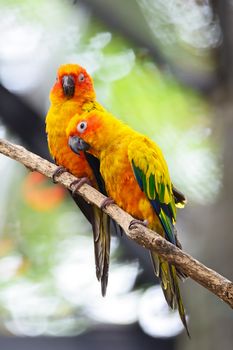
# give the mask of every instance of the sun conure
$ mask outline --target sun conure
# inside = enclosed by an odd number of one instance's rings
[[[84,68],[74,64],[65,64],[58,69],[56,81],[50,93],[50,100],[51,104],[46,117],[46,130],[48,138],[48,143],[50,152],[56,164],[66,169],[75,176],[79,178],[84,178],[88,177],[92,185],[104,193],[104,189],[98,180],[98,162],[92,161],[91,155],[88,160],[83,153],[78,157],[72,152],[68,144],[66,133],[66,129],[71,118],[77,115],[81,115],[94,108],[96,104],[95,99],[95,93],[91,77],[87,74]],[[87,204],[80,196],[74,195],[73,198],[92,225],[94,236],[96,271],[97,277],[101,282],[102,295],[105,295],[107,286],[108,277],[110,246],[110,221],[109,217],[96,207]],[[53,175],[55,176],[59,175],[59,172]]]
[[[185,204],[185,199],[183,195],[173,187],[166,162],[160,149],[154,142],[147,137],[133,130],[109,113],[98,104],[95,104],[92,108],[76,116],[71,120],[67,129],[67,135],[71,149],[80,157],[82,153],[89,154],[97,158],[100,162],[100,173],[103,179],[108,196],[112,198],[116,204],[136,218],[135,220],[146,221],[149,228],[156,231],[172,243],[179,246],[174,225],[176,221],[176,206],[181,206]],[[180,292],[177,276],[184,277],[181,271],[178,271],[175,266],[170,264],[160,257],[154,252],[150,251],[152,259],[155,273],[160,278],[163,291],[167,302],[172,309],[178,308],[179,313],[184,326],[189,334],[186,319],[185,312]]]

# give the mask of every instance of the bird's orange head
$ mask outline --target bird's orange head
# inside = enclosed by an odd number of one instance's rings
[[[74,152],[78,154],[82,151],[89,151],[97,156],[100,150],[106,147],[106,139],[104,136],[105,125],[106,125],[104,116],[94,112],[92,112],[85,116],[83,115],[77,115],[72,118],[66,130],[66,133],[69,140],[69,145]]]
[[[129,128],[119,120],[106,111],[95,111],[95,110],[82,115],[77,115],[73,117],[70,121],[66,130],[66,134],[69,141],[69,146],[75,153],[79,154],[80,151],[87,151],[95,156],[99,158],[101,152],[106,150],[106,149],[118,136],[123,134]]]
[[[50,98],[52,103],[61,103],[65,102],[69,100],[75,101],[81,104],[95,99],[95,94],[92,77],[89,75],[84,68],[76,64],[65,64],[60,66],[58,70],[57,75],[56,81],[52,89],[50,94]]]

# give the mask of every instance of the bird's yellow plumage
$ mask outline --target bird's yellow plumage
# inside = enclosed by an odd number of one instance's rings
[[[100,171],[103,177],[108,195],[113,198],[118,205],[135,217],[142,220],[147,219],[149,223],[150,228],[157,229],[161,226],[160,222],[148,199],[147,195],[139,186],[133,172],[132,161],[146,174],[147,181],[149,178],[151,168],[157,178],[163,181],[167,185],[165,193],[165,201],[174,200],[171,188],[171,182],[166,163],[158,146],[146,137],[129,128],[119,120],[113,117],[110,113],[96,110],[82,114],[84,115],[74,117],[69,124],[67,130],[67,135],[70,136],[78,135],[91,145],[90,152],[100,160]],[[77,130],[77,125],[82,121],[87,121],[88,125],[87,130],[80,134]],[[169,188],[170,196],[169,196],[167,187]],[[157,190],[155,186],[155,194]]]
[[[79,151],[85,150],[99,159],[100,163],[100,172],[104,180],[107,193],[119,206],[136,218],[140,220],[146,220],[150,228],[156,231],[174,244],[177,244],[177,240],[174,226],[176,219],[176,202],[180,202],[175,196],[168,169],[166,162],[160,149],[154,142],[145,136],[133,130],[105,110],[96,108],[81,115],[77,115],[71,120],[67,129],[67,135],[72,141],[72,147],[74,151]],[[178,308],[183,324],[187,328],[184,309],[179,289],[176,268],[159,257],[153,252],[151,252],[152,259],[155,272],[161,279],[161,283],[165,297],[169,305],[173,308]],[[79,140],[84,141],[85,149],[80,146]]]
[[[112,197],[117,204],[136,218],[140,220],[147,220],[149,226],[174,244],[178,244],[174,226],[176,219],[176,206],[182,206],[185,201],[184,196],[174,188],[171,182],[167,165],[161,151],[157,145],[148,138],[133,130],[110,114],[97,102],[92,79],[85,69],[75,64],[67,64],[59,68],[56,82],[51,91],[50,97],[51,105],[46,118],[46,127],[50,151],[57,164],[62,166],[78,177],[88,176],[94,186],[106,194]],[[103,295],[105,294],[108,280],[109,251],[110,247],[110,223],[108,217],[102,212],[91,206],[94,218],[89,218],[93,226],[97,276],[101,281]],[[169,305],[173,308],[178,308],[183,324],[187,328],[184,310],[178,284],[177,275],[183,274],[151,251],[152,260],[155,272],[160,278],[165,297]],[[78,157],[73,151],[78,152]],[[85,214],[86,209],[82,207]]]
[[[48,143],[51,154],[57,165],[62,166],[78,178],[89,177],[93,186],[99,189],[94,172],[83,153],[78,157],[73,153],[68,145],[68,140],[66,134],[66,129],[69,122],[75,115],[81,115],[95,107],[96,102],[92,79],[87,73],[84,68],[74,64],[67,64],[61,66],[58,70],[56,81],[50,93],[50,100],[51,104],[46,117],[46,130],[48,138]],[[89,205],[78,195],[73,198],[90,222],[92,226],[94,235],[95,256],[96,264],[96,273],[97,277],[101,282],[102,294],[105,295],[107,286],[108,278],[109,255],[110,247],[110,221],[109,217],[97,208]]]

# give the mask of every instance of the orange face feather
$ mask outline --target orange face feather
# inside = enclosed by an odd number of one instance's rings
[[[95,111],[88,113],[88,116],[82,115],[80,116],[78,115],[71,119],[71,120],[66,130],[67,137],[71,136],[75,136],[82,137],[86,142],[91,144],[93,147],[93,153],[91,149],[90,153],[96,154],[96,152],[102,147],[101,138],[103,141],[103,139],[98,132],[100,129],[100,133],[102,134],[104,129],[103,125],[103,121]],[[84,125],[84,128],[81,127]]]
[[[84,68],[78,65],[74,64],[67,64],[59,67],[57,75],[56,81],[51,91],[50,96],[51,103],[55,102],[62,103],[70,98],[65,96],[63,90],[62,83],[64,76],[70,76],[74,79],[74,83],[75,87],[74,94],[71,101],[78,103],[80,105],[85,102],[95,99],[95,93],[92,78],[88,74]]]

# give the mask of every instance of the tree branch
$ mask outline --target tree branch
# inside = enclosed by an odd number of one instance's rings
[[[123,228],[127,236],[145,248],[156,251],[160,256],[181,269],[184,273],[216,295],[228,304],[233,308],[233,283],[216,272],[210,269],[174,245],[170,243],[154,231],[137,224],[132,229],[128,229],[132,216],[125,212],[116,205],[112,204],[103,210]],[[37,171],[52,179],[54,171],[58,168],[53,164],[20,146],[11,143],[0,138],[0,153],[20,162],[32,171]],[[77,192],[89,203],[93,204],[100,208],[101,204],[106,197],[95,189],[85,183]],[[69,173],[63,173],[58,177],[57,182],[71,190],[71,183],[77,179]]]

